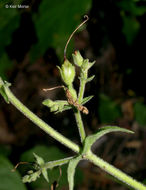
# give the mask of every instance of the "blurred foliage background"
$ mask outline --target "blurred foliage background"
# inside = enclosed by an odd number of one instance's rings
[[[0,76],[12,83],[11,89],[18,98],[34,112],[57,130],[77,143],[79,143],[79,138],[75,123],[74,118],[70,111],[54,115],[45,107],[41,103],[45,98],[58,99],[65,99],[64,91],[60,89],[44,93],[41,89],[60,85],[61,81],[56,65],[60,65],[63,61],[63,53],[64,47],[71,33],[83,19],[84,14],[88,14],[90,18],[86,26],[82,27],[74,36],[69,45],[67,53],[67,57],[71,60],[71,55],[77,48],[85,58],[89,58],[91,61],[96,60],[96,63],[91,72],[97,76],[92,83],[87,85],[86,91],[86,95],[94,95],[93,99],[87,106],[90,112],[88,116],[83,116],[87,135],[96,132],[97,128],[106,125],[116,125],[136,131],[134,135],[112,134],[104,137],[94,145],[93,151],[106,160],[135,178],[146,184],[146,105],[146,91],[144,86],[145,78],[145,64],[146,60],[145,56],[146,32],[145,26],[146,16],[146,0],[122,0],[118,1],[114,0],[104,0],[100,1],[92,0],[65,0],[61,1],[57,0],[0,0]],[[53,184],[58,183],[57,189],[68,190],[66,175],[66,166],[62,167],[62,175],[60,176],[59,168],[49,172],[49,176],[51,180],[49,186],[42,177],[37,181],[30,184],[22,184],[21,177],[31,165],[21,165],[16,172],[12,174],[11,169],[20,161],[33,162],[32,151],[45,158],[45,161],[60,159],[68,155],[73,155],[73,153],[40,130],[29,121],[11,105],[7,105],[0,96],[0,190],[18,189],[21,190],[47,190],[53,188]],[[84,190],[94,189],[107,190],[113,190],[116,189],[125,190],[128,188],[118,184],[108,175],[88,162],[81,162],[75,177],[76,186],[75,189]],[[77,78],[74,83],[77,90],[79,82]]]

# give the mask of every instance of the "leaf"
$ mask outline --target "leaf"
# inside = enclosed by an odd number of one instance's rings
[[[138,123],[143,126],[146,126],[146,106],[143,104],[139,102],[137,102],[136,104],[135,102],[134,108],[135,118]]]
[[[83,153],[84,153],[88,152],[91,148],[92,146],[95,142],[97,140],[104,135],[111,132],[122,132],[131,133],[135,133],[131,131],[124,128],[122,128],[114,126],[107,126],[105,127],[99,128],[96,134],[91,135],[89,136],[85,139],[85,143]]]
[[[41,157],[34,153],[33,154],[36,160],[36,163],[40,166],[42,166],[44,163],[44,159]]]
[[[6,71],[11,68],[12,64],[9,59],[6,53],[2,53],[4,54],[1,54],[0,61],[0,76],[4,79],[8,78],[6,76]]]
[[[48,183],[49,183],[49,180],[47,171],[44,167],[42,170],[42,174]]]
[[[49,147],[44,145],[38,145],[32,148],[33,149],[28,150],[22,154],[20,160],[23,161],[30,162],[34,162],[34,158],[33,153],[34,152],[40,156],[43,157],[44,160],[48,162],[48,161],[52,161],[62,159],[63,159],[68,156],[58,148],[53,146]],[[43,176],[40,176],[35,182],[28,184],[30,185],[32,189],[51,189],[51,184],[59,178],[60,174],[58,167],[51,169],[50,171],[50,168],[47,172],[49,177],[49,184],[44,180]],[[60,189],[64,186],[67,186],[68,182],[67,181],[67,165],[61,165],[62,175],[59,181],[59,185],[58,189]],[[83,179],[83,175],[82,171],[78,169],[77,171],[76,180],[76,184],[80,184]],[[24,171],[22,172],[26,172],[24,167]],[[23,169],[22,166],[21,169]]]
[[[100,122],[105,124],[114,122],[115,120],[121,116],[121,111],[119,106],[107,96],[103,94],[100,94],[99,97],[99,103],[98,110]]]
[[[68,167],[67,171],[69,186],[69,190],[73,190],[74,184],[74,178],[76,167],[80,160],[82,160],[82,156],[81,155],[75,158],[70,161]]]
[[[88,82],[89,82],[93,80],[95,76],[96,75],[94,75],[90,77],[85,81]]]
[[[123,15],[123,27],[122,31],[126,38],[128,45],[131,45],[134,40],[136,37],[140,29],[140,25],[139,21],[135,18],[129,16]]]
[[[142,16],[145,12],[146,14],[146,7],[144,6],[139,6],[136,4],[137,2],[132,0],[126,1],[128,0],[124,0],[120,1],[117,1],[117,5],[124,11],[129,13],[130,14],[134,16]]]
[[[85,97],[82,102],[81,104],[84,105],[85,104],[93,98],[95,96],[90,95],[92,96]]]
[[[20,20],[20,15],[17,9],[11,8],[7,8],[6,10],[5,6],[4,8],[5,4],[2,9],[1,7],[0,14],[0,42],[1,42],[0,45],[0,50],[1,54],[5,51],[5,47],[10,44],[10,43],[12,39],[12,33],[18,28]],[[3,64],[5,64],[4,62]]]
[[[1,155],[0,156],[0,190],[11,190],[9,189],[16,190],[26,190],[26,186],[22,183],[20,175],[17,171],[15,172],[11,172],[11,171],[14,167],[7,158]]]
[[[69,37],[72,32],[81,21],[81,16],[82,16],[87,13],[91,6],[91,0],[63,0],[65,1],[56,0],[50,1],[46,0],[42,0],[39,7],[38,13],[33,15],[33,19],[35,26],[37,36],[38,40],[38,43],[33,46],[31,50],[31,58],[33,62],[35,60],[45,53],[46,50],[50,47],[52,47],[56,49],[57,53],[60,57],[62,59],[63,54],[63,50],[67,41]],[[70,56],[72,52],[72,51],[69,51],[71,46],[71,43],[68,49],[68,53],[70,52]]]
[[[36,159],[36,163],[40,166],[40,169],[44,164],[45,163],[43,158],[34,153],[33,154]],[[47,171],[48,170],[44,168],[41,170],[42,174],[48,183],[49,181]]]
[[[65,106],[61,109],[55,112],[55,114],[68,110],[72,109],[72,106],[71,105],[67,105]]]

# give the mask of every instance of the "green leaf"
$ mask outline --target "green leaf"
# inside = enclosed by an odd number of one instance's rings
[[[37,35],[38,41],[38,43],[32,47],[31,52],[31,57],[32,61],[43,55],[48,48],[51,47],[55,48],[60,58],[62,59],[63,54],[63,50],[68,39],[73,30],[74,30],[81,21],[81,17],[85,14],[87,13],[91,6],[91,0],[65,0],[60,2],[60,0],[56,0],[50,1],[46,0],[42,0],[40,4],[38,13],[33,15],[33,18]],[[68,53],[71,52],[69,48],[71,47],[71,43],[68,49]]]
[[[131,45],[134,40],[136,37],[140,29],[140,25],[139,21],[135,18],[129,16],[125,16],[125,15],[121,18],[123,18],[123,27],[122,31],[124,34],[126,38],[128,45]]]
[[[122,10],[129,13],[130,14],[134,16],[142,16],[145,12],[146,14],[146,7],[144,6],[139,6],[135,3],[137,2],[133,0],[127,0],[129,1],[125,0],[121,0],[123,1],[118,1],[117,4],[120,8]]]
[[[45,163],[43,158],[34,153],[33,154],[36,160],[36,162],[40,167],[41,168],[44,164]],[[41,170],[42,174],[46,180],[48,182],[49,182],[47,170],[44,168],[42,169]]]
[[[82,156],[81,155],[71,160],[69,163],[67,172],[69,185],[69,190],[73,190],[74,186],[74,178],[76,167],[80,160],[82,160]]]
[[[34,153],[33,154],[36,160],[36,163],[40,166],[42,166],[44,163],[44,159],[41,157]]]
[[[122,115],[121,112],[120,107],[113,101],[107,96],[103,94],[100,94],[99,97],[99,106],[98,108],[99,118],[101,122],[101,123],[105,124],[114,122],[114,121]]]
[[[0,156],[0,190],[11,190],[9,189],[16,190],[26,190],[26,188],[24,184],[22,183],[20,175],[17,171],[15,172],[10,171],[14,168],[14,167],[7,158],[1,155]]]
[[[85,81],[88,82],[89,82],[93,80],[95,76],[96,75],[94,75],[90,77]]]
[[[7,78],[6,71],[11,68],[12,64],[9,59],[6,53],[3,53],[0,58],[0,76],[4,79],[6,79]]]
[[[94,143],[95,143],[95,141],[102,137],[104,135],[111,132],[122,132],[131,133],[135,133],[131,131],[124,128],[122,128],[114,126],[107,126],[105,127],[99,128],[96,134],[91,135],[86,138],[85,141],[84,147],[83,154],[89,151]]]
[[[32,148],[33,149],[28,150],[22,154],[20,160],[23,161],[30,162],[34,162],[34,158],[33,153],[34,152],[38,155],[42,157],[43,157],[44,160],[48,162],[48,161],[52,161],[62,159],[63,159],[68,156],[58,148],[56,147],[50,147],[43,145],[38,145]],[[64,186],[67,186],[68,182],[67,181],[67,165],[62,165],[61,168],[62,173],[61,178],[58,176],[60,176],[60,172],[58,167],[56,167],[51,170],[50,169],[47,171],[49,178],[49,185],[48,182],[43,178],[45,177],[41,176],[35,182],[28,184],[30,185],[32,189],[51,189],[51,187],[50,187],[53,182],[58,180],[59,177],[60,178],[59,182],[58,181],[59,185],[58,189],[60,189]],[[83,179],[83,173],[79,170],[77,171],[76,180],[76,184],[80,184]],[[22,172],[26,172],[25,170]],[[23,169],[22,166],[21,169]]]
[[[90,95],[92,96],[85,97],[82,102],[81,104],[84,105],[85,104],[93,98],[95,96]]]
[[[47,171],[44,167],[42,170],[42,174],[48,183],[49,183],[49,180]]]
[[[143,104],[139,102],[137,102],[136,104],[135,102],[134,108],[135,118],[138,123],[143,126],[146,126],[146,106]]]
[[[0,45],[0,51],[1,53],[5,51],[5,47],[11,43],[12,35],[13,32],[18,28],[20,20],[20,16],[18,10],[14,8],[7,8],[3,7],[2,9],[1,7],[0,14],[0,42],[1,42]],[[4,4],[3,6],[5,6]],[[5,64],[4,62],[3,64]]]

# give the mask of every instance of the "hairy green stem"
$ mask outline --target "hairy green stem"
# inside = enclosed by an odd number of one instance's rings
[[[84,141],[86,136],[85,133],[84,126],[82,121],[81,114],[79,110],[78,109],[75,113],[75,117],[79,132],[82,144]]]
[[[34,123],[38,126],[48,134],[57,140],[61,143],[65,145],[65,146],[78,153],[80,153],[80,147],[62,135],[56,131],[37,116],[33,113],[16,98],[11,91],[5,84],[1,84],[0,88],[1,87],[3,86],[6,94],[10,102],[21,112]],[[88,151],[84,156],[83,154],[83,159],[86,159],[90,161],[116,178],[121,181],[133,188],[137,190],[146,190],[146,187],[142,184],[113,166],[103,160],[95,155],[90,151]],[[68,163],[73,157],[69,157],[64,159],[46,163],[43,167],[48,168],[53,167],[51,166],[56,166]],[[81,128],[79,129],[84,129],[80,113],[79,111],[76,113],[75,114],[78,126]],[[85,137],[84,130],[80,133],[82,134],[82,139],[86,138]]]
[[[146,186],[145,186],[141,183],[137,181],[131,177],[121,171],[108,163],[103,160],[95,155],[90,151],[90,152],[86,153],[88,154],[84,157],[93,163],[97,166],[98,166],[102,169],[124,183],[137,190],[146,190]]]
[[[70,157],[58,160],[46,162],[42,167],[43,168],[47,169],[57,167],[55,166],[60,166],[66,164],[75,157],[72,157],[74,156]]]
[[[80,81],[80,85],[78,97],[78,102],[80,105],[83,99],[85,89],[86,81],[85,80],[81,78]]]
[[[9,88],[4,85],[5,92],[8,97],[9,101],[21,112],[34,123],[38,126],[44,131],[58,141],[67,147],[78,153],[80,150],[79,146],[74,143],[55,130],[50,126],[47,124],[32,112],[17,99],[13,94]]]

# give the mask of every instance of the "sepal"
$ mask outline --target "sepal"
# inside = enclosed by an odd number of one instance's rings
[[[80,67],[82,66],[83,62],[83,58],[80,53],[79,51],[75,51],[74,55],[73,53],[72,55],[75,66],[76,65]]]
[[[64,83],[68,86],[72,84],[74,80],[75,76],[75,67],[66,59],[62,65],[61,68],[58,66],[56,67],[59,69],[61,76],[62,79]]]

